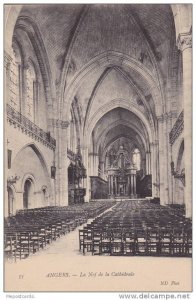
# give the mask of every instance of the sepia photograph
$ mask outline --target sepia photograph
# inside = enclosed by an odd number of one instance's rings
[[[192,4],[93,3],[23,4],[4,4],[4,45],[3,49],[4,95],[4,189],[3,236],[4,292],[193,292],[192,261]]]

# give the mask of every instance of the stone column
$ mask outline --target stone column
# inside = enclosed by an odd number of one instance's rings
[[[133,183],[134,191],[133,192],[135,198],[136,195],[136,174],[134,174],[133,177]]]
[[[113,175],[111,175],[111,195],[112,197],[114,193],[113,186]]]
[[[168,134],[166,131],[165,122],[165,116],[161,115],[158,119],[159,123],[158,122],[159,140],[159,166],[160,178],[158,183],[158,177],[154,177],[156,176],[156,162],[158,155],[156,158],[156,148],[153,149],[153,162],[154,160],[153,167],[152,177],[153,189],[153,196],[157,195],[156,194],[156,191],[159,187],[160,203],[161,205],[165,205],[169,203],[168,186],[168,179],[167,160],[168,160],[167,153],[167,141],[165,141],[166,135],[168,140],[169,139]],[[152,143],[151,145],[152,149],[154,146]]]
[[[88,153],[88,163],[87,167],[89,171],[89,176],[93,176],[93,163],[94,165],[93,158],[93,154],[92,153]]]
[[[91,197],[91,190],[90,173],[91,175],[90,170],[90,165],[91,161],[90,163],[91,156],[89,156],[88,151],[88,147],[85,147],[84,149],[83,147],[82,154],[84,165],[84,166],[86,169],[86,176],[87,176],[83,181],[83,186],[86,190],[85,202],[89,202],[89,201]]]
[[[106,164],[105,169],[106,169],[106,171],[109,166],[109,158],[107,154],[105,160]]]
[[[151,156],[150,152],[146,152],[146,175],[151,174],[150,171],[151,170],[150,163],[151,165],[150,158],[150,154]]]
[[[179,34],[178,41],[178,48],[182,51],[183,69],[183,88],[184,110],[184,142],[185,150],[184,154],[185,170],[185,195],[186,213],[186,217],[191,218],[192,216],[192,137],[192,80],[192,33],[191,31],[187,33],[183,33]]]
[[[133,175],[131,173],[130,177],[131,187],[131,199],[133,196]]]
[[[99,157],[97,153],[94,153],[93,156],[93,174],[91,175],[96,176],[98,176],[98,171],[99,161]]]
[[[68,168],[69,160],[67,157],[67,133],[69,124],[70,123],[61,121],[61,131],[60,129],[62,144],[61,143],[62,149],[62,154],[61,152],[62,161],[62,166],[61,173],[62,179],[61,177],[62,194],[60,206],[67,206],[68,204]]]
[[[117,197],[118,193],[118,191],[117,188],[118,190],[117,183],[117,176],[115,176],[115,193]]]
[[[68,205],[68,166],[69,160],[67,157],[67,128],[70,124],[68,122],[57,119],[53,119],[52,122],[54,127],[55,136],[57,143],[57,147],[55,151],[55,155],[56,175],[55,184],[56,202],[55,204],[60,206],[64,206]]]
[[[130,193],[130,175],[128,175],[128,179],[127,190],[127,194],[129,197]]]
[[[104,179],[104,161],[100,161],[101,177],[102,178]]]
[[[159,126],[159,146],[157,141],[154,142],[150,144],[150,146],[151,152],[150,150],[151,156],[150,154],[151,159],[150,160],[151,164],[152,184],[152,197],[158,197],[160,196],[160,192],[161,186],[166,185],[167,185],[168,180],[167,180],[167,162],[166,164],[168,158],[167,157],[166,145],[167,141],[166,136],[169,136],[166,133],[164,125],[164,118],[162,115],[161,120]],[[161,184],[160,185],[159,173],[160,173],[162,177],[166,178],[166,179],[163,179]],[[165,200],[161,199],[165,202],[167,197],[168,199],[168,196],[164,197]],[[166,191],[167,187],[162,189],[162,190]],[[161,155],[160,153],[161,150]]]
[[[109,191],[109,195],[111,195],[111,177],[112,176],[108,175],[108,183]]]

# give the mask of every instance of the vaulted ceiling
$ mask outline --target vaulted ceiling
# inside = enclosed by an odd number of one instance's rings
[[[93,152],[99,153],[104,157],[111,144],[113,144],[117,140],[126,139],[132,147],[136,147],[143,151],[147,150],[149,146],[148,142],[149,140],[148,134],[143,123],[136,115],[129,111],[125,109],[121,108],[115,108],[104,115],[97,123],[93,131],[92,136],[92,142]]]
[[[170,5],[165,4],[161,5],[156,5],[150,4],[146,5],[106,4],[86,5],[82,4],[56,5],[46,5],[24,5],[19,16],[26,16],[32,19],[37,25],[39,29],[50,60],[51,68],[55,67],[57,74],[63,67],[67,54],[71,51],[69,77],[71,77],[95,56],[103,52],[112,50],[126,54],[136,58],[139,58],[142,51],[148,55],[147,62],[149,68],[153,70],[153,63],[151,59],[153,53],[158,62],[162,72],[166,75],[167,72],[169,52],[171,44],[171,39],[175,39],[175,31],[172,11]]]
[[[85,130],[97,115],[101,116],[92,129],[95,140],[102,142],[102,150],[120,136],[128,138],[135,138],[135,142],[146,147],[147,131],[144,124],[135,113],[136,109],[155,131],[156,129],[157,115],[172,109],[177,110],[177,98],[175,94],[178,85],[176,75],[179,69],[180,54],[177,49],[173,13],[169,4],[149,4],[145,5],[139,4],[94,4],[87,5],[83,4],[55,5],[46,4],[44,5],[24,5],[18,18],[25,18],[35,23],[38,29],[47,55],[53,83],[57,89],[56,93],[60,95],[59,89],[63,90],[61,111],[70,111],[72,99],[77,99],[83,128]],[[112,110],[114,101],[127,101],[132,112],[126,112],[120,107],[116,110]],[[112,111],[104,116],[100,112],[105,110],[110,102]],[[23,35],[22,28],[16,28],[15,35],[19,35],[19,42]],[[174,77],[173,86],[170,85],[172,75]],[[105,131],[106,127],[111,128]]]

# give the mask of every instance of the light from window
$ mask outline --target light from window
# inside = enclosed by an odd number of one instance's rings
[[[25,109],[25,113],[27,118],[34,122],[34,90],[35,74],[34,70],[32,66],[29,66],[27,70],[26,71],[26,98]]]
[[[16,57],[14,52],[13,51],[12,61],[10,65],[9,74],[9,102],[10,104],[15,110],[20,111],[20,107],[19,92],[19,65],[16,61]]]
[[[141,168],[141,157],[139,149],[135,148],[135,149],[132,154],[132,161],[137,170],[140,170]]]

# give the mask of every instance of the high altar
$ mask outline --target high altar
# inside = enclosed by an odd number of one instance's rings
[[[136,169],[130,158],[130,156],[127,150],[121,145],[114,160],[112,161],[107,169],[108,180],[109,192],[109,197],[111,198],[126,197],[131,198],[135,198],[137,197],[136,190]]]

